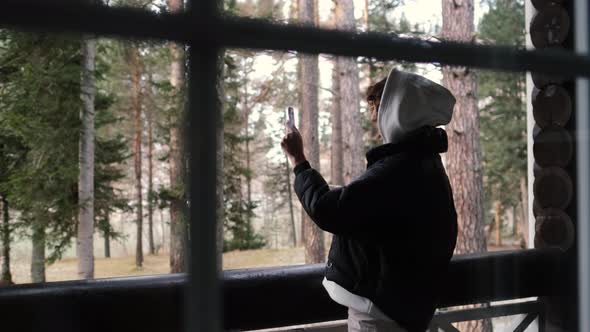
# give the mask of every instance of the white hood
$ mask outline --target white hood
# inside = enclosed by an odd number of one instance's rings
[[[444,87],[421,76],[411,73],[404,72],[393,69],[389,74],[383,91],[378,112],[378,127],[385,143],[397,143],[409,133],[424,126],[435,126],[445,125],[450,122],[456,100],[449,90]]]

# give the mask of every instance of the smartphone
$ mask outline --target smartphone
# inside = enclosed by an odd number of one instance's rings
[[[290,107],[290,105],[287,109],[287,125],[292,128],[296,127],[295,126],[294,111],[293,107]]]

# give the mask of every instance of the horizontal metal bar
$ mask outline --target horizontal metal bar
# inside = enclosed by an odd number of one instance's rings
[[[449,311],[447,312],[441,312],[436,315],[435,319],[439,319],[445,322],[459,322],[485,319],[522,314],[526,314],[533,313],[538,314],[540,311],[540,303],[536,301],[529,301],[527,302],[515,303],[481,307]]]
[[[505,299],[526,298],[536,296],[553,295],[561,293],[561,261],[562,253],[557,249],[546,250],[532,250],[508,251],[470,255],[465,255],[454,257],[449,268],[449,273],[441,295],[440,307],[449,307],[458,305],[491,302]]]
[[[3,0],[0,9],[0,26],[10,28],[17,28],[40,32],[65,32],[88,33],[105,36],[132,38],[170,40],[183,42],[188,41],[191,33],[188,23],[189,19],[187,14],[157,13],[137,8],[119,7],[110,7],[103,5],[93,6],[84,1],[47,0]]]
[[[165,275],[160,276],[124,278],[23,285],[0,288],[0,309],[4,326],[16,326],[27,331],[122,331],[136,330],[145,332],[158,331],[179,331],[183,320],[183,295],[186,279],[185,275]],[[330,300],[321,283],[325,269],[324,264],[224,271],[222,284],[223,292],[224,329],[258,329],[346,319],[346,309]],[[461,256],[453,259],[442,295],[441,306],[451,306],[559,294],[559,259],[561,254],[560,250],[528,250],[496,253],[485,255]],[[142,320],[129,320],[129,317],[142,317]]]
[[[229,47],[262,49],[291,50],[312,53],[324,53],[348,56],[366,56],[384,60],[399,60],[422,63],[437,63],[509,71],[531,71],[549,74],[555,74],[573,77],[577,75],[590,77],[590,58],[561,50],[528,50],[509,47],[480,45],[451,42],[435,42],[412,38],[401,38],[382,33],[354,33],[343,31],[319,29],[311,27],[272,23],[262,20],[243,18],[227,18],[218,28],[218,33],[210,35],[211,40],[219,42]]]
[[[127,8],[91,7],[67,2],[69,6],[58,6],[51,2],[43,2],[28,0],[4,0],[0,14],[0,26],[20,27],[44,31],[71,31],[129,38],[145,38],[164,39],[190,43],[197,47],[207,47],[212,43],[225,47],[280,50],[291,50],[313,53],[326,53],[349,56],[365,56],[388,60],[400,60],[412,62],[458,65],[497,70],[516,71],[532,71],[549,74],[557,74],[571,77],[578,76],[590,77],[590,57],[559,50],[527,50],[496,46],[489,46],[448,42],[434,42],[408,38],[401,38],[381,33],[355,33],[276,23],[255,19],[228,17],[195,22],[188,14],[157,14],[144,10]]]

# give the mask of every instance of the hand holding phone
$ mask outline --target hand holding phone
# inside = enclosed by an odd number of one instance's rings
[[[288,156],[291,163],[294,166],[306,160],[303,147],[303,143],[301,135],[295,126],[294,114],[294,110],[292,107],[288,107],[287,109],[286,134],[281,143],[282,148]]]
[[[287,109],[287,126],[291,129],[295,128],[294,111],[293,107],[290,107],[290,105]]]

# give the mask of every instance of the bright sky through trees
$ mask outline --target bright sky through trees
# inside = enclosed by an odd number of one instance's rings
[[[441,5],[441,0],[406,0],[404,4],[394,11],[394,17],[399,18],[403,16],[413,25],[417,24],[425,31],[433,31],[436,26],[442,26]],[[264,80],[273,75],[277,68],[277,63],[271,56],[264,54],[256,55],[254,70],[250,75],[253,80]],[[320,57],[319,61],[320,73],[320,99],[325,99],[329,98],[332,77],[331,76],[332,63],[324,57]],[[266,130],[268,135],[277,130],[277,126],[281,125],[280,121],[282,113],[275,110],[264,110],[268,126]],[[422,64],[417,67],[417,71],[421,74],[436,82],[440,82],[442,78],[442,74],[438,68],[428,64]],[[320,21],[325,22],[330,19],[331,1],[323,0],[319,0]],[[475,7],[475,23],[477,27],[480,17],[487,11],[487,5],[476,0]],[[364,7],[364,0],[355,0],[355,15],[358,20],[362,19],[362,11]],[[268,158],[281,158],[281,152],[278,143],[276,149],[269,151]],[[294,71],[297,61],[294,59],[284,64],[287,70]],[[327,111],[320,108],[320,126],[326,125],[327,118],[322,119],[321,111]],[[287,18],[290,2],[286,2],[283,10]],[[258,115],[255,111],[253,117],[253,121],[257,121]]]

